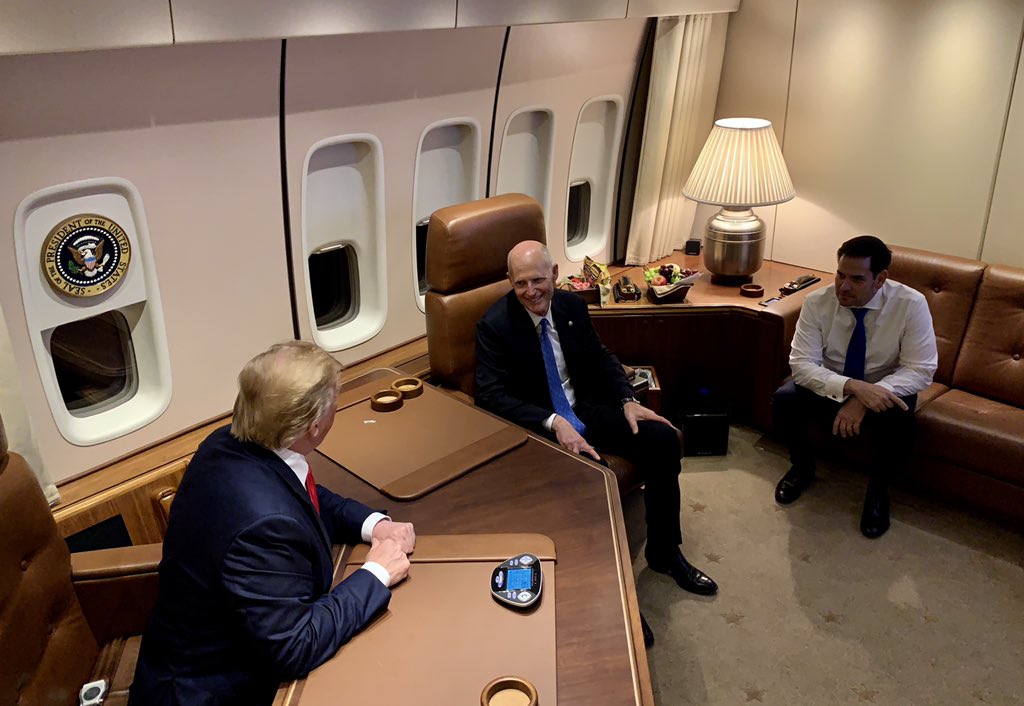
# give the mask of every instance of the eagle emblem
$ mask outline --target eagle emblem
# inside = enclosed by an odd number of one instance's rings
[[[91,297],[110,291],[118,284],[127,272],[131,257],[131,242],[125,230],[113,220],[97,214],[81,214],[64,220],[53,228],[43,242],[42,253],[42,269],[49,284],[61,295],[76,297]]]
[[[69,263],[69,269],[76,274],[82,274],[87,277],[93,277],[102,272],[110,257],[109,253],[104,259],[103,252],[103,240],[98,240],[94,242],[89,242],[79,247],[67,246],[68,250],[72,255],[75,264]]]

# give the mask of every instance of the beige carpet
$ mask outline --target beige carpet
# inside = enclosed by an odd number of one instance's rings
[[[1024,535],[899,489],[893,490],[892,527],[885,536],[872,542],[857,530],[866,479],[841,467],[818,466],[818,481],[793,506],[781,507],[774,502],[774,486],[789,465],[783,448],[750,429],[733,427],[728,457],[684,459],[682,475],[684,554],[719,583],[719,595],[707,599],[680,591],[669,577],[649,571],[639,550],[634,566],[641,608],[656,634],[656,644],[647,652],[657,703],[667,706],[686,704],[1024,704]]]

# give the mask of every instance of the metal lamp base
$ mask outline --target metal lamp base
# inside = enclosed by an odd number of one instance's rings
[[[753,274],[759,270],[763,262],[765,223],[749,209],[734,210],[724,207],[709,220],[706,227],[704,243],[704,265],[712,274],[712,282],[716,284],[741,284],[751,282]]]

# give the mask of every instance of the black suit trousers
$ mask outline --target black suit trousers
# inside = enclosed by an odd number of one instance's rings
[[[807,470],[813,470],[815,463],[815,441],[845,447],[851,457],[863,459],[867,466],[865,470],[873,482],[884,483],[906,463],[912,441],[914,416],[917,394],[900,397],[909,406],[909,411],[894,407],[879,413],[868,411],[863,419],[860,435],[845,439],[832,435],[832,425],[843,403],[819,395],[790,381],[782,385],[773,396],[772,411],[774,426],[788,448],[792,465]]]
[[[678,476],[680,472],[680,447],[677,432],[672,427],[660,422],[643,420],[638,423],[638,433],[634,435],[620,407],[582,402],[573,409],[586,426],[584,437],[600,453],[610,453],[627,458],[638,465],[645,484],[644,501],[649,545],[673,548],[681,544],[680,515],[680,490]]]

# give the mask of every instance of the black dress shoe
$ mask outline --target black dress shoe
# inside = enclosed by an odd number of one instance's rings
[[[865,499],[860,526],[862,534],[869,539],[874,539],[880,537],[889,529],[890,522],[889,498],[887,489],[869,486]]]
[[[813,469],[806,470],[793,466],[783,477],[776,486],[775,497],[776,501],[781,504],[789,504],[797,500],[812,482],[816,478]]]
[[[712,595],[718,592],[718,586],[712,579],[689,563],[677,548],[675,550],[660,554],[646,553],[647,565],[656,572],[670,575],[683,590],[700,595]]]
[[[649,649],[653,646],[655,639],[653,632],[642,613],[640,613],[641,625],[644,643],[645,647]]]

